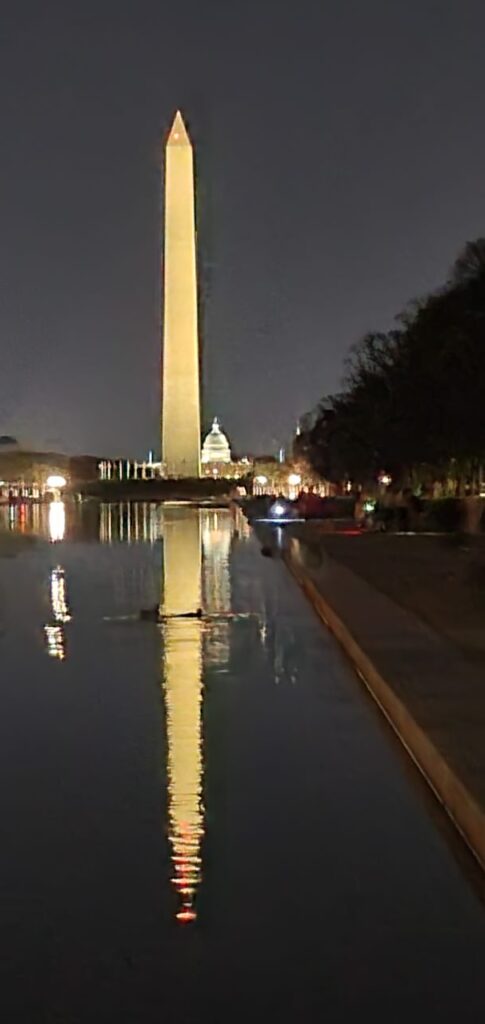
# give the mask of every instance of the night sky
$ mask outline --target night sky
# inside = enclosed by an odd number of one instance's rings
[[[0,28],[0,276],[0,433],[12,433],[28,444],[77,452],[139,456],[158,444],[160,339],[161,139],[179,105],[198,144],[199,218],[204,268],[204,420],[217,413],[237,450],[269,451],[287,440],[299,415],[340,385],[346,351],[368,329],[385,329],[407,301],[442,283],[462,243],[485,232],[485,5],[482,0],[283,0],[202,0],[58,3],[24,1],[3,10]]]

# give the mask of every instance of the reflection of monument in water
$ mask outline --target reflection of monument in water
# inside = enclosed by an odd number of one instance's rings
[[[163,653],[163,681],[167,728],[169,811],[169,836],[172,849],[173,883],[179,897],[178,920],[189,921],[196,917],[195,896],[201,877],[201,844],[204,832],[203,788],[202,679],[204,665],[222,667],[229,658],[230,621],[168,618],[162,625]],[[202,605],[207,615],[230,611],[229,557],[232,533],[232,519],[227,511],[175,508],[166,507],[163,513],[163,575],[162,610],[168,616],[195,610]]]
[[[204,829],[202,801],[203,762],[202,757],[202,621],[195,619],[169,619],[162,625],[163,647],[163,682],[166,712],[168,755],[169,835],[172,848],[173,883],[180,899],[177,917],[181,922],[195,919],[194,899],[201,875],[201,858],[200,847]],[[167,615],[196,610],[201,605],[201,555],[200,516],[198,510],[170,509],[164,509],[163,547],[163,579],[162,610]]]

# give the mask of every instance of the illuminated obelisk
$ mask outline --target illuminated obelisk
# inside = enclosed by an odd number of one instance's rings
[[[195,212],[193,152],[191,143],[180,112],[178,110],[169,134],[165,151],[165,207],[163,313],[162,421],[162,460],[167,477],[200,477],[200,401]]]

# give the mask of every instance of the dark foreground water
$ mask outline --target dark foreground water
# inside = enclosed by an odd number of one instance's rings
[[[0,541],[0,765],[1,819],[0,864],[0,953],[2,1018],[6,1021],[118,1024],[251,1021],[284,1022],[349,1021],[480,1021],[485,1003],[485,916],[477,892],[424,793],[340,653],[280,563],[262,558],[244,523],[227,512],[148,506],[98,509],[94,504],[75,516],[56,506],[32,519],[2,513],[11,537]],[[162,626],[129,618],[160,601],[168,615],[203,606],[208,615],[203,621],[168,618]]]

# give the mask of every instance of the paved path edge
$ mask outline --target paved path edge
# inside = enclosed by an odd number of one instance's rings
[[[337,614],[312,581],[287,550],[283,555],[285,564],[299,584],[319,616],[334,635],[342,648],[353,664],[360,678],[390,724],[397,736],[453,822],[481,866],[485,871],[485,810],[472,795],[456,773],[450,766],[429,737],[418,724],[405,705],[396,695],[390,682],[383,677],[372,661],[354,638],[350,630]]]

